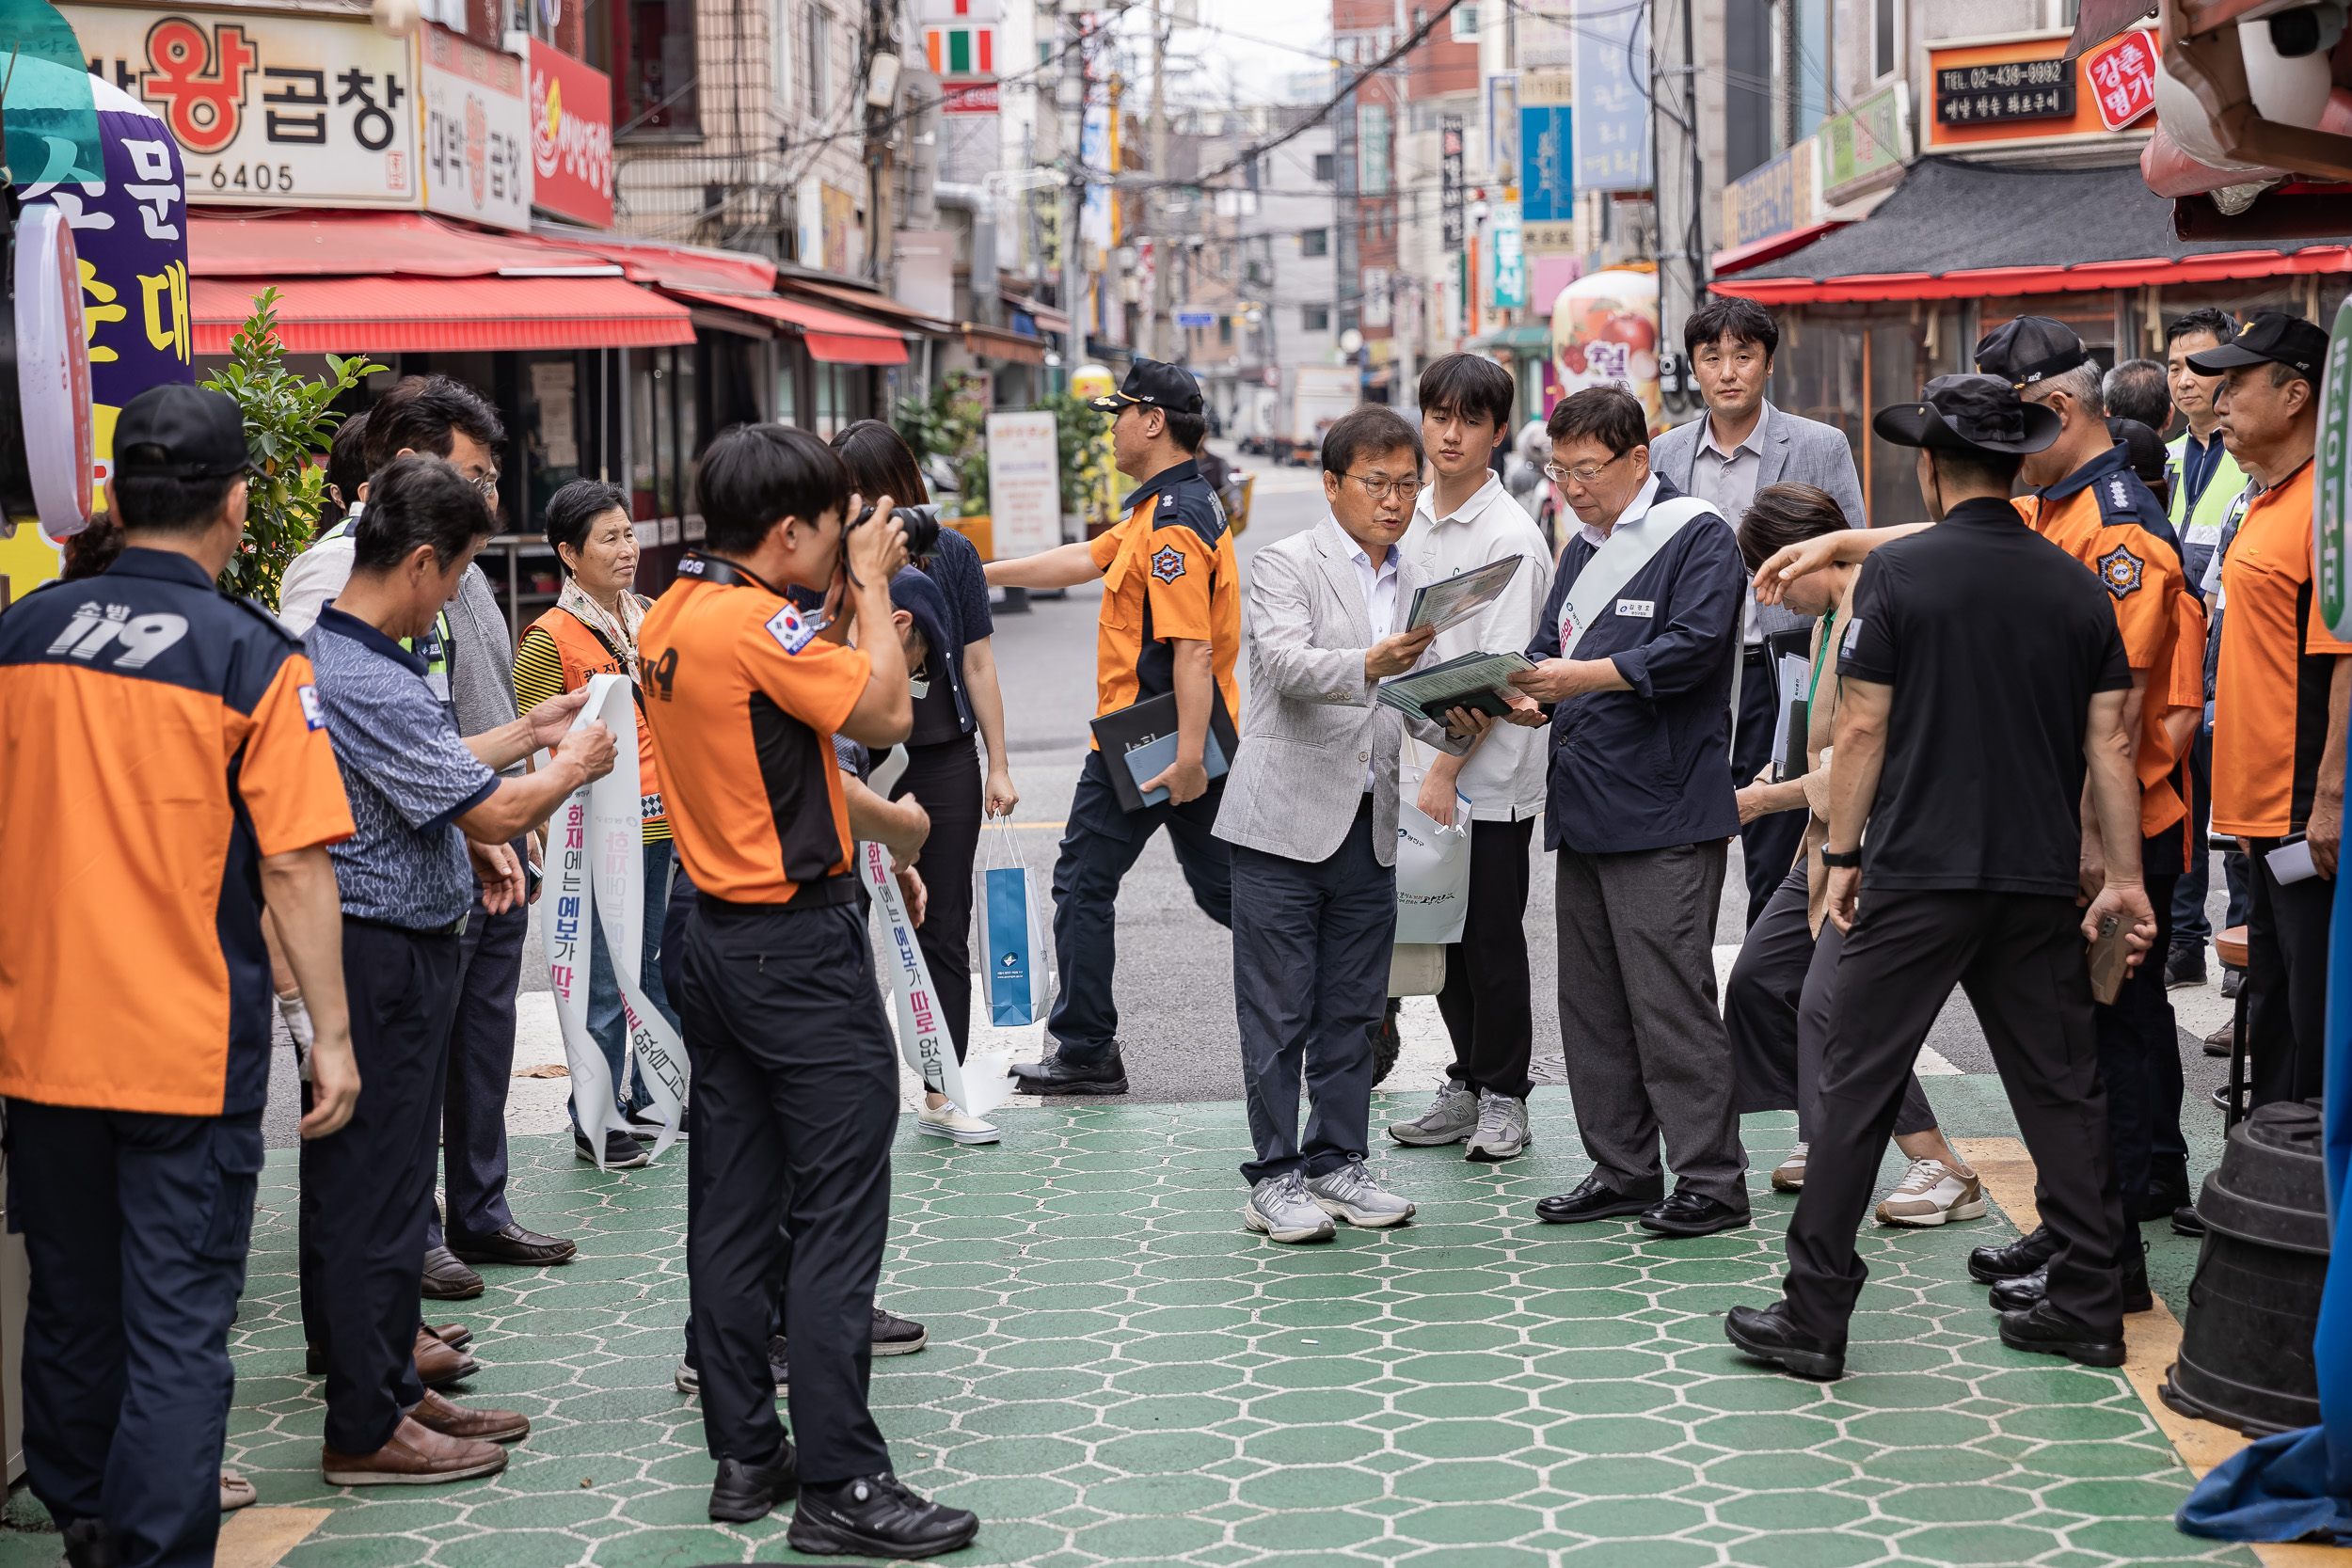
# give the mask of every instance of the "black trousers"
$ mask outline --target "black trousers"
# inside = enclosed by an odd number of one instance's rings
[[[2280,884],[2265,860],[2280,839],[2257,838],[2248,863],[2250,897],[2248,926],[2247,1021],[2251,1104],[2320,1097],[2325,1082],[2325,1022],[2329,935],[2335,882],[2316,876],[2293,884]]]
[[[1179,807],[1166,801],[1130,814],[1120,811],[1102,753],[1089,751],[1077,784],[1053,878],[1055,942],[1059,990],[1047,1026],[1061,1059],[1079,1066],[1104,1060],[1117,1046],[1118,1015],[1115,999],[1117,897],[1121,881],[1159,827],[1167,827],[1175,854],[1200,909],[1221,927],[1232,926],[1232,847],[1212,834],[1224,789],[1224,778],[1212,780],[1206,794]]]
[[[1531,980],[1524,921],[1530,888],[1530,847],[1534,819],[1471,822],[1470,864],[1463,940],[1446,946],[1447,977],[1437,1001],[1455,1051],[1448,1078],[1468,1088],[1524,1099],[1529,1092],[1533,1037]]]
[[[2192,832],[2186,869],[2176,883],[2171,909],[2172,920],[2170,941],[2177,945],[2201,949],[2213,934],[2206,910],[2212,856],[2208,847],[2212,731],[2201,725],[2192,744],[2190,755]]]
[[[300,1291],[307,1341],[326,1356],[325,1443],[342,1454],[370,1454],[389,1441],[406,1410],[423,1398],[413,1359],[426,1231],[431,1216],[453,1020],[460,993],[461,939],[358,923],[346,916],[343,926],[343,964],[355,1057],[363,1089],[350,1121],[336,1133],[301,1144]]]
[[[928,895],[925,918],[915,931],[960,1062],[966,1058],[972,999],[970,942],[975,858],[984,816],[984,779],[973,736],[908,749],[909,764],[891,792],[893,800],[911,794],[930,816],[930,829],[917,865]]]
[[[442,1119],[442,1153],[449,1229],[462,1237],[484,1238],[502,1230],[514,1218],[507,1202],[508,1151],[504,1120],[513,1071],[516,1005],[529,917],[527,904],[490,915],[478,895],[465,932],[460,938],[460,990],[452,1033]],[[427,1248],[443,1243],[443,1228],[438,1216],[428,1216]]]
[[[1394,871],[1376,858],[1371,795],[1366,793],[1338,850],[1314,863],[1238,846],[1232,853],[1234,981],[1247,1104],[1256,1157],[1240,1168],[1249,1183],[1300,1169],[1311,1180],[1368,1152],[1369,1101],[1374,1065],[1371,1031],[1383,1018],[1397,909]],[[1297,1122],[1302,1073],[1311,1107],[1302,1142]]]
[[[2050,1304],[2109,1338],[2122,1337],[2117,1258],[2126,1229],[2114,1180],[2079,909],[2066,896],[1971,892],[1866,890],[1842,951],[1822,1067],[1820,1122],[1809,1150],[1806,1181],[1788,1232],[1786,1291],[1794,1323],[1804,1334],[1840,1344],[1867,1271],[1856,1255],[1854,1237],[1869,1203],[1910,1064],[1956,981],[1964,989],[1982,1024],[2025,1143],[2037,1166],[2042,1218],[2058,1243],[2049,1269]]]
[[[2159,1153],[2185,1160],[2185,1146],[2178,1128],[2182,1086],[2177,1025],[2165,984],[2163,959],[2169,949],[2177,874],[2153,874],[2146,877],[2146,891],[2156,915],[2157,936],[2138,966],[2128,974],[2114,1004],[2093,1005],[2100,1069],[2106,1087],[2110,1147],[2122,1214],[2135,1226],[2143,1209],[2153,1162]]]
[[[1807,866],[1799,861],[1777,888],[1748,932],[1725,984],[1724,1014],[1738,1085],[1737,1112],[1797,1111],[1799,1142],[1809,1142],[1818,1118],[1819,1078],[1843,934],[1825,918],[1817,940],[1809,926]],[[1893,1133],[1906,1135],[1936,1129],[1937,1121],[1914,1071],[1908,1077]]]
[[[1740,705],[1732,762],[1735,787],[1744,787],[1770,765],[1773,735],[1778,723],[1777,682],[1761,649],[1744,651],[1740,670]],[[1747,897],[1746,922],[1752,929],[1789,868],[1803,841],[1807,813],[1797,811],[1761,816],[1741,828],[1740,835]]]
[[[24,1449],[30,1488],[61,1526],[103,1518],[127,1568],[211,1568],[219,1524],[218,1474],[234,1379],[226,1341],[243,1287],[262,1146],[259,1110],[219,1118],[62,1108],[12,1099],[8,1101],[8,1219],[24,1236],[30,1277],[22,1349]]]
[[[896,1053],[882,1007],[866,929],[858,905],[742,906],[702,895],[687,929],[681,1011],[693,1078],[694,1134],[689,1142],[689,1186],[702,1195],[690,1222],[689,1266],[695,1350],[709,1453],[764,1463],[783,1443],[767,1356],[775,1279],[785,1279],[785,1326],[793,1345],[789,1408],[803,1481],[824,1485],[891,1468],[887,1449],[867,1407],[872,1305],[886,1233],[898,1087]]]

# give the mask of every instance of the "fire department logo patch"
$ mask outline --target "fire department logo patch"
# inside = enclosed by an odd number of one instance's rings
[[[1185,573],[1185,559],[1184,553],[1172,545],[1161,548],[1152,555],[1150,563],[1152,577],[1164,583],[1171,584]]]
[[[2119,547],[2097,560],[2095,569],[2101,581],[2114,598],[2120,600],[2140,588],[2144,562],[2123,546]]]

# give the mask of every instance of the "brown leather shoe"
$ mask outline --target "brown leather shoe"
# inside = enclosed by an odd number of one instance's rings
[[[423,1257],[421,1276],[421,1295],[427,1300],[464,1300],[480,1296],[486,1288],[482,1276],[458,1259],[445,1246],[427,1249]]]
[[[322,1468],[326,1481],[332,1485],[430,1484],[496,1474],[507,1466],[508,1452],[495,1444],[446,1436],[405,1417],[387,1444],[370,1455],[346,1455],[322,1445]]]
[[[429,1390],[421,1401],[409,1411],[409,1419],[447,1437],[499,1443],[516,1441],[529,1434],[530,1423],[527,1418],[517,1413],[460,1406],[437,1392]]]
[[[473,1336],[471,1330],[459,1323],[453,1323],[440,1325],[426,1324],[427,1332],[439,1339],[453,1350],[462,1350],[472,1341]]]
[[[437,1388],[471,1376],[481,1369],[473,1358],[453,1348],[420,1324],[413,1352],[420,1380],[429,1388]]]

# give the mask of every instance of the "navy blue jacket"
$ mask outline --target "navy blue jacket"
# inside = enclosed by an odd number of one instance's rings
[[[2090,486],[2103,521],[2106,525],[2135,524],[2173,549],[2177,565],[2182,563],[2182,544],[2161,503],[2130,467],[2128,447],[2120,442],[2058,482],[2033,492],[2047,502],[2059,502]]]
[[[1632,689],[1586,693],[1552,708],[1545,847],[1604,854],[1652,849],[1728,838],[1740,831],[1730,762],[1730,708],[1748,581],[1729,523],[1702,515],[1688,522],[1620,591],[1620,603],[1648,601],[1650,615],[1601,612],[1576,653],[1578,659],[1612,658]],[[1577,534],[1566,546],[1527,658],[1537,661],[1561,657],[1558,637],[1562,606],[1597,547]],[[1683,494],[1660,475],[1652,506]]]

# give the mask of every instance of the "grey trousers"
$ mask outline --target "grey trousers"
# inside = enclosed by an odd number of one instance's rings
[[[1712,945],[1727,857],[1727,840],[1644,851],[1587,855],[1563,847],[1556,856],[1559,1012],[1566,1073],[1583,1145],[1602,1179],[1618,1192],[1634,1194],[1661,1180],[1660,1140],[1679,1187],[1746,1210],[1746,1157],[1739,1136],[1734,1063],[1716,997]]]

